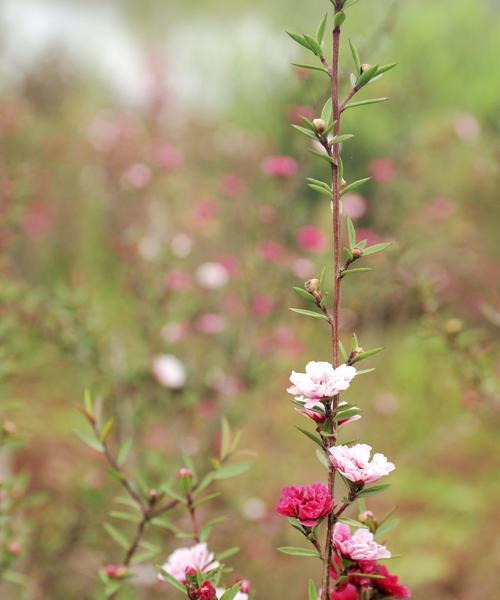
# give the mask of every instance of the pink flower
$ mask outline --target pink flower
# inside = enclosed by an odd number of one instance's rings
[[[245,191],[246,187],[245,181],[237,175],[230,174],[226,174],[221,177],[219,184],[219,188],[221,193],[226,196],[231,198],[235,198],[241,195]]]
[[[357,588],[351,583],[347,583],[340,586],[338,590],[333,592],[330,596],[331,600],[358,600],[359,597]]]
[[[207,289],[218,289],[225,286],[229,281],[229,274],[226,268],[221,264],[217,262],[206,262],[199,266],[196,272],[196,278],[200,286],[201,286]]]
[[[269,296],[265,295],[257,295],[253,300],[251,306],[251,310],[252,314],[260,318],[265,318],[269,316],[272,312],[274,307],[273,299]]]
[[[458,113],[453,121],[453,126],[458,137],[467,142],[472,142],[480,135],[480,127],[478,122],[473,115],[466,113]]]
[[[375,542],[373,534],[366,528],[358,528],[352,536],[350,530],[349,526],[342,523],[336,523],[332,537],[332,541],[339,552],[344,556],[352,560],[359,560],[372,561],[391,557],[391,554],[386,547]]]
[[[304,396],[309,399],[319,400],[333,397],[350,386],[350,383],[357,373],[354,367],[343,364],[336,368],[327,362],[317,362],[311,361],[306,366],[305,373],[298,373],[293,371],[290,377],[292,385],[287,390],[291,395]]]
[[[278,156],[267,156],[262,163],[262,170],[266,175],[277,178],[286,179],[295,176],[298,172],[298,164],[296,160],[288,156]]]
[[[259,251],[262,257],[267,261],[276,263],[281,261],[285,255],[285,249],[281,245],[276,242],[272,240],[266,240],[261,243],[259,247]]]
[[[292,106],[288,111],[288,117],[291,122],[299,125],[303,125],[303,121],[300,117],[304,116],[305,117],[312,121],[317,115],[315,109],[311,106]]]
[[[385,595],[398,600],[401,599],[406,599],[411,597],[411,592],[407,587],[400,584],[397,576],[390,574],[386,566],[370,561],[362,561],[359,565],[361,572],[369,574],[379,575],[383,576],[383,579],[371,579],[371,585],[381,592]]]
[[[450,198],[444,197],[436,197],[427,205],[426,210],[426,215],[433,220],[440,221],[448,219],[452,215],[454,211],[454,206],[453,202]]]
[[[167,276],[165,282],[165,286],[168,290],[175,291],[184,291],[190,288],[191,282],[191,275],[187,272],[180,270],[172,270]]]
[[[298,277],[303,278],[309,278],[314,273],[315,269],[314,264],[309,260],[305,258],[298,258],[293,260],[291,267],[292,272]]]
[[[210,581],[205,581],[198,590],[193,593],[195,597],[200,600],[214,600],[217,598],[216,589]]]
[[[299,519],[304,526],[312,527],[316,525],[320,519],[328,514],[332,508],[332,498],[324,484],[317,482],[308,487],[298,486],[285,487],[282,491],[282,495],[277,506],[277,512],[282,515]]]
[[[216,313],[205,313],[199,317],[196,321],[196,327],[198,330],[200,332],[207,335],[211,335],[220,333],[225,330],[226,325],[226,321],[224,316]]]
[[[388,462],[386,457],[382,454],[376,452],[370,462],[370,456],[372,448],[366,444],[356,444],[352,446],[345,446],[341,445],[330,448],[331,462],[337,471],[345,478],[354,483],[372,483],[378,480],[395,469],[394,464]]]
[[[342,209],[343,215],[352,219],[356,219],[362,217],[366,213],[367,209],[367,204],[366,200],[362,195],[355,193],[347,193],[342,199]]]
[[[163,354],[154,357],[152,367],[153,373],[159,384],[170,389],[180,389],[185,385],[187,376],[185,368],[182,362],[173,355]]]
[[[304,250],[318,253],[324,251],[327,245],[327,239],[324,233],[316,227],[312,225],[308,225],[299,229],[297,236],[297,240],[301,248]]]
[[[181,151],[174,147],[170,145],[163,145],[159,150],[157,156],[157,162],[161,169],[168,172],[176,170],[183,166],[184,162],[184,157]]]
[[[215,260],[224,267],[232,278],[238,273],[240,268],[240,264],[238,260],[235,256],[229,255],[222,255]]]
[[[356,231],[356,237],[358,242],[365,240],[367,241],[367,247],[372,245],[380,242],[381,240],[380,236],[372,230],[368,228],[358,228]]]
[[[54,218],[49,205],[43,202],[37,202],[29,205],[22,222],[22,227],[27,237],[33,240],[39,240],[47,236],[53,228],[54,222]]]
[[[301,397],[295,399],[297,402],[304,403],[302,408],[296,408],[298,413],[313,420],[317,423],[321,423],[324,422],[326,417],[325,412],[325,408],[322,402],[313,400],[307,400]],[[339,427],[353,421],[359,420],[362,415],[355,415],[343,420],[339,420],[338,425]],[[345,402],[340,402],[339,407],[348,404]]]
[[[136,163],[132,165],[124,172],[122,177],[124,182],[130,186],[139,189],[143,188],[150,183],[151,179],[151,172],[150,168],[146,165],[142,163]]]
[[[168,557],[167,562],[163,565],[163,569],[172,576],[182,583],[186,583],[186,569],[193,568],[205,573],[219,567],[220,563],[214,560],[214,554],[209,551],[206,543],[201,543],[194,546],[186,548],[180,548],[176,550]],[[162,578],[160,574],[159,578]]]
[[[392,159],[386,158],[382,158],[380,159],[376,159],[370,162],[369,167],[369,171],[371,176],[375,182],[389,182],[393,180],[397,173],[397,169],[396,165]]]
[[[193,218],[197,225],[204,225],[208,223],[214,219],[217,215],[218,211],[218,204],[214,199],[210,197],[206,197],[198,201],[193,208]]]

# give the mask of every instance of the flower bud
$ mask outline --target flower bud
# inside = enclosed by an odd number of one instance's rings
[[[446,333],[451,334],[458,334],[463,328],[463,323],[460,319],[454,318],[452,318],[447,321],[445,325],[445,329]]]
[[[365,523],[369,520],[372,520],[374,517],[374,513],[371,511],[369,511],[368,510],[363,512],[358,515],[358,521],[361,523]]]
[[[185,572],[186,578],[196,578],[196,576],[197,572],[195,568],[191,566],[190,566],[186,568]]]
[[[312,294],[314,292],[318,292],[320,289],[320,280],[316,278],[315,278],[305,282],[304,287],[306,291]]]
[[[15,433],[17,428],[16,427],[15,423],[11,421],[5,421],[2,428],[5,435],[11,435]]]
[[[176,477],[179,479],[186,477],[187,478],[192,479],[193,475],[192,471],[188,469],[184,468],[181,468],[178,472]]]
[[[343,178],[342,178],[340,184],[340,188],[342,192],[347,186],[347,181]]]
[[[124,577],[128,572],[127,567],[124,565],[111,564],[106,566],[104,570],[107,576],[111,579],[120,579]]]
[[[14,542],[10,544],[9,543],[8,550],[9,552],[14,555],[17,556],[21,553],[21,546],[18,542]]]
[[[241,593],[248,594],[250,590],[251,584],[251,583],[248,579],[244,579],[241,581],[241,585],[240,589]]]
[[[154,506],[156,504],[160,497],[160,495],[156,489],[150,489],[148,493],[148,501],[150,506]]]
[[[326,124],[324,120],[320,118],[317,118],[313,120],[313,124],[317,132],[320,134],[324,133],[326,129]]]
[[[363,63],[361,66],[361,70],[363,73],[370,69],[372,65],[371,65],[367,63]]]
[[[359,248],[355,247],[357,248],[353,248],[352,252],[353,258],[357,259],[360,258],[363,254],[363,249]]]

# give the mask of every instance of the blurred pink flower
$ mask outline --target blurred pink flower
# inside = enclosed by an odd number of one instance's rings
[[[291,122],[299,125],[303,125],[303,120],[299,117],[303,116],[312,121],[317,115],[314,107],[310,106],[291,106],[288,111],[288,117]]]
[[[397,168],[395,163],[392,159],[386,158],[379,158],[381,159],[376,159],[370,162],[368,166],[369,172],[371,176],[375,182],[388,182],[392,181],[395,177],[397,173]]]
[[[367,204],[366,200],[362,195],[355,193],[347,193],[342,199],[342,209],[343,215],[352,219],[356,219],[360,218],[366,214],[367,208]]]
[[[427,205],[426,210],[426,214],[428,218],[438,221],[446,220],[453,214],[455,206],[453,202],[450,198],[444,197],[436,197]]]
[[[273,206],[265,205],[258,208],[258,216],[260,221],[265,224],[270,224],[275,220],[276,216],[276,212]]]
[[[358,242],[363,240],[367,240],[367,246],[371,246],[371,245],[379,243],[381,241],[381,237],[377,233],[372,230],[368,228],[357,228],[356,231],[356,238]]]
[[[199,200],[194,206],[192,212],[194,220],[197,225],[205,225],[216,217],[219,209],[218,204],[214,198],[210,197],[206,197]]]
[[[332,539],[335,546],[342,555],[352,560],[360,560],[373,561],[391,557],[391,554],[386,547],[375,542],[373,534],[366,528],[362,527],[357,529],[352,536],[348,525],[341,523],[336,523],[333,533]]]
[[[172,251],[177,257],[182,258],[186,257],[190,254],[192,250],[193,244],[191,237],[184,233],[178,233],[173,236],[171,242],[170,247]]]
[[[185,291],[191,287],[191,276],[188,272],[180,270],[172,270],[167,276],[165,282],[165,289],[172,291]]]
[[[187,323],[180,323],[172,322],[166,324],[161,330],[160,335],[163,340],[169,343],[176,343],[184,341],[188,336],[189,331],[189,327]]]
[[[327,236],[319,229],[313,225],[307,225],[300,228],[297,235],[297,240],[300,247],[304,250],[318,253],[324,251],[327,246]]]
[[[476,140],[480,132],[480,127],[478,122],[474,116],[468,113],[458,113],[453,120],[453,126],[458,137],[464,141],[469,142]]]
[[[292,272],[298,277],[303,278],[307,278],[311,276],[314,272],[314,264],[308,259],[302,258],[298,258],[293,260],[291,267]]]
[[[22,228],[27,237],[34,241],[42,239],[49,235],[53,228],[54,221],[52,212],[49,205],[43,202],[38,202],[28,205],[22,221]]]
[[[230,174],[226,174],[221,177],[219,184],[219,189],[221,193],[226,196],[231,198],[235,198],[239,196],[244,192],[246,188],[246,184],[244,180],[240,177],[236,175]]]
[[[340,585],[337,590],[332,593],[330,600],[359,600],[358,591],[354,585],[350,583],[346,583]]]
[[[238,273],[240,266],[238,259],[234,256],[230,255],[223,255],[216,258],[216,262],[222,265],[227,271],[232,278]]]
[[[330,449],[330,461],[337,471],[345,478],[354,483],[362,483],[364,484],[376,482],[382,477],[387,475],[395,469],[394,464],[390,463],[384,455],[380,453],[375,453],[370,461],[372,447],[366,444],[355,444],[351,446],[339,445]]]
[[[291,328],[284,326],[280,326],[275,329],[273,333],[273,338],[278,347],[282,351],[292,356],[302,355],[304,349],[303,345],[297,337],[295,331]]]
[[[200,286],[201,286],[207,289],[217,289],[225,286],[229,281],[229,274],[226,268],[221,264],[217,262],[206,262],[199,266],[196,271],[196,278]]]
[[[193,568],[205,573],[218,567],[220,563],[215,560],[214,554],[209,551],[206,543],[201,543],[190,547],[177,549],[168,557],[167,561],[162,568],[173,577],[182,583],[186,583],[186,569]],[[158,578],[162,579],[161,574]]]
[[[146,165],[142,163],[135,163],[128,168],[122,175],[122,180],[127,184],[132,187],[139,189],[143,188],[150,183],[151,179],[151,172],[150,168]]]
[[[154,357],[152,367],[154,375],[160,385],[172,389],[178,389],[184,387],[186,380],[186,371],[184,365],[179,359],[172,355],[162,354]]]
[[[272,177],[286,179],[295,176],[298,172],[298,164],[296,160],[288,156],[274,155],[276,156],[267,156],[262,162],[262,169],[265,174]]]
[[[286,253],[284,248],[278,243],[272,240],[266,240],[261,242],[259,246],[259,252],[263,258],[267,261],[276,263],[281,261],[285,257]]]
[[[196,318],[196,327],[198,331],[204,334],[211,335],[221,333],[226,327],[226,320],[224,316],[220,314],[214,313],[206,313]]]
[[[292,385],[287,389],[288,393],[298,396],[304,396],[309,399],[318,400],[331,398],[340,392],[348,389],[352,380],[356,374],[356,368],[343,364],[336,368],[333,367],[331,363],[322,361],[319,362],[311,361],[306,364],[305,373],[300,373],[293,371],[290,377]]]
[[[317,482],[308,487],[300,486],[296,486],[286,487],[282,489],[282,495],[279,501],[276,509],[279,514],[285,516],[299,519],[302,524],[307,527],[314,527],[320,519],[327,515],[331,511],[333,503],[332,497],[329,493],[327,487],[321,483]]]
[[[272,312],[274,307],[274,303],[271,296],[262,294],[255,297],[252,302],[251,306],[251,310],[252,314],[260,318],[265,318],[269,316]]]
[[[161,147],[158,151],[157,156],[157,162],[160,168],[165,171],[170,172],[178,169],[182,167],[184,163],[184,157],[182,152],[173,146],[166,144]]]

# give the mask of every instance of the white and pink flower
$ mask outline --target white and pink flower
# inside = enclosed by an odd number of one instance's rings
[[[377,453],[370,459],[372,448],[366,444],[356,444],[352,446],[341,445],[330,448],[330,461],[337,471],[345,478],[354,483],[361,483],[365,484],[375,482],[395,469],[395,465],[387,460],[383,454]]]
[[[185,548],[180,548],[176,550],[168,557],[167,562],[161,567],[170,575],[182,583],[186,583],[186,569],[191,568],[196,569],[204,573],[206,573],[220,566],[220,563],[214,559],[214,554],[209,551],[206,543],[201,543],[194,546]]]
[[[185,385],[187,377],[184,364],[175,356],[167,354],[156,355],[153,359],[152,366],[153,373],[159,384],[170,389],[180,389]]]
[[[392,557],[391,553],[385,546],[381,545],[376,542],[372,533],[366,527],[358,528],[352,536],[351,534],[350,527],[342,523],[337,523],[334,528],[332,540],[338,551],[344,556],[352,560],[360,561],[359,560],[373,561]]]
[[[290,377],[292,385],[287,390],[290,394],[304,397],[311,400],[318,400],[330,398],[347,389],[356,374],[356,369],[350,365],[343,364],[336,368],[327,362],[317,362],[311,361],[306,366],[305,373],[298,373],[293,371]]]

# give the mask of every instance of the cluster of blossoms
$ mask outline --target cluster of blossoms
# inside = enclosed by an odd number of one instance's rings
[[[169,557],[162,567],[163,575],[159,575],[159,579],[164,581],[167,574],[184,585],[190,600],[220,600],[228,590],[218,586],[222,565],[209,550],[206,543],[199,543],[194,546],[176,549]],[[250,581],[238,578],[232,585],[238,585],[239,589],[232,598],[236,600],[249,600]]]

